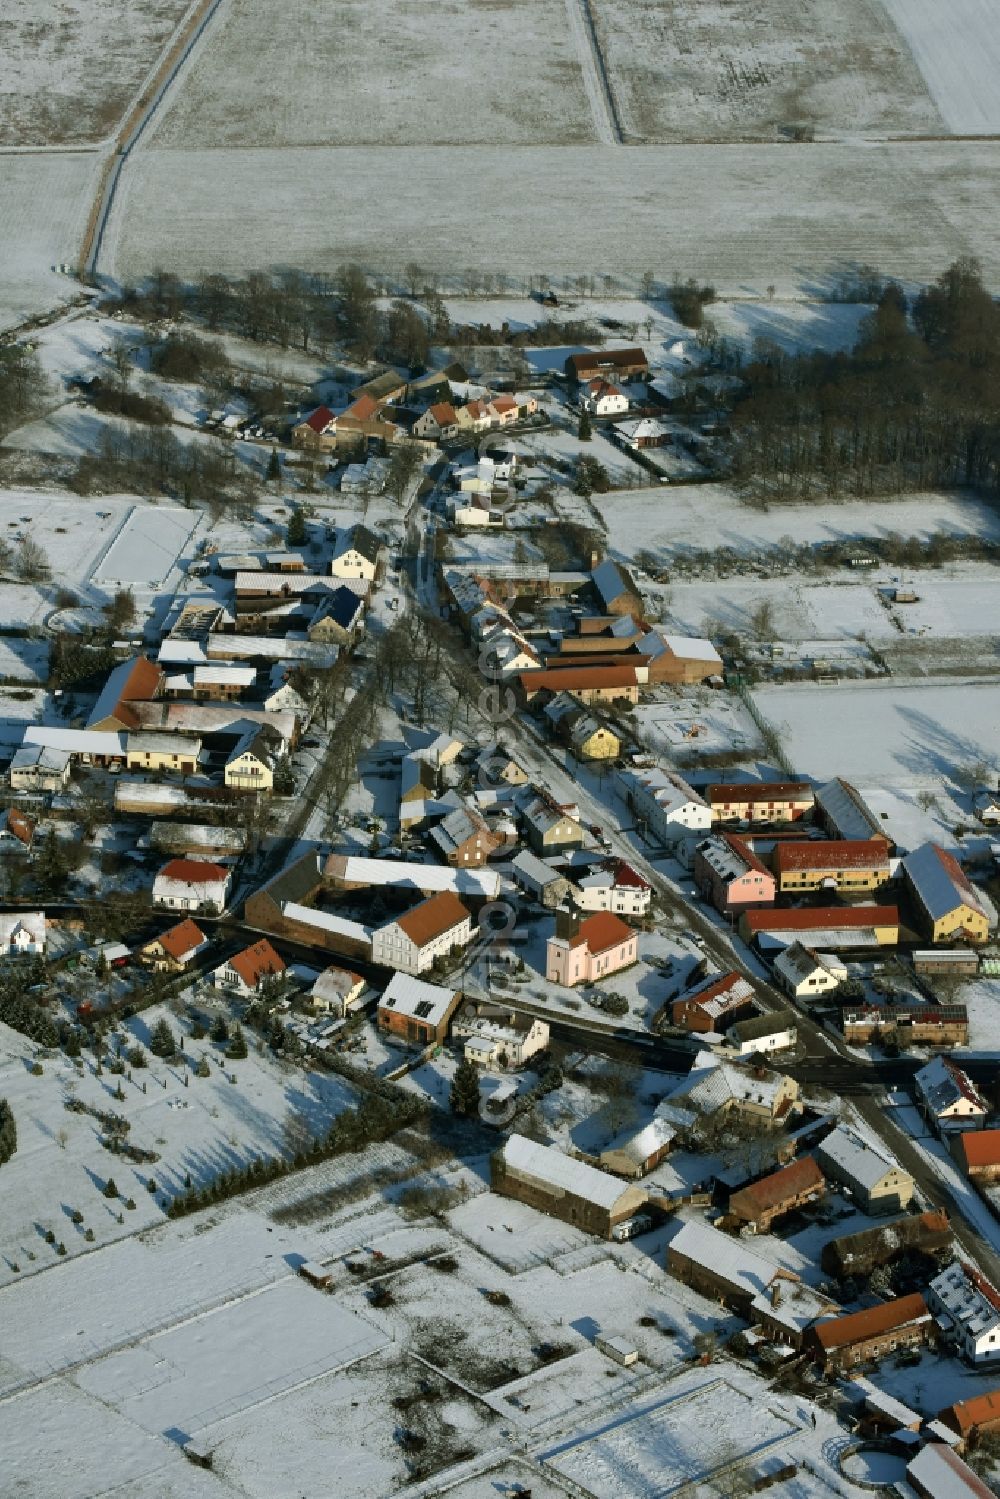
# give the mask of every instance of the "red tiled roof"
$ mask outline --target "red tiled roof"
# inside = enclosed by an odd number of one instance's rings
[[[733,970],[714,980],[710,980],[702,987],[696,988],[688,993],[678,996],[677,1003],[689,1003],[699,1006],[704,1006],[712,1001],[727,996],[734,987],[748,982],[741,973]],[[753,996],[752,991],[747,994],[741,994],[733,998],[733,1002],[744,1006],[752,1001]]]
[[[624,367],[637,366],[641,368],[648,367],[648,361],[644,351],[636,346],[631,348],[591,351],[571,356],[566,361],[578,378],[583,378],[587,371],[610,367]]]
[[[821,1323],[814,1328],[815,1336],[823,1349],[829,1351],[853,1345],[929,1318],[930,1314],[923,1296],[917,1292],[853,1314],[849,1314]]]
[[[267,939],[262,939],[229,958],[228,964],[248,987],[256,989],[262,978],[284,972],[286,965]]]
[[[159,872],[160,877],[193,885],[201,885],[226,881],[229,875],[229,870],[212,862],[185,858],[170,860]]]
[[[756,910],[745,912],[742,919],[751,933],[774,930],[795,930],[804,931],[828,929],[859,929],[869,927],[899,927],[898,907],[891,906],[861,905],[857,906],[828,906],[790,909]]]
[[[453,891],[442,891],[430,897],[396,919],[396,924],[411,940],[418,947],[422,947],[443,933],[459,925],[468,918],[469,912]]]
[[[821,1189],[825,1183],[824,1174],[812,1156],[806,1155],[781,1169],[731,1195],[729,1205],[730,1212],[738,1212],[748,1208],[752,1216],[760,1216],[796,1198],[804,1192]]]
[[[710,804],[757,801],[812,800],[812,791],[809,784],[800,782],[773,783],[747,782],[743,783],[718,783],[707,787],[706,798]]]
[[[635,934],[629,925],[611,912],[598,912],[581,922],[577,935],[573,940],[574,947],[584,942],[592,954],[598,954],[629,940]]]
[[[847,840],[784,842],[778,844],[775,851],[776,869],[780,872],[795,870],[818,870],[888,867],[888,856],[885,843],[879,839],[867,840]]]
[[[974,1428],[1000,1423],[1000,1388],[953,1404],[940,1412],[938,1417],[954,1429],[959,1435],[964,1436]]]
[[[158,940],[163,950],[176,961],[180,961],[205,942],[206,938],[195,922],[187,918],[161,934]]]
[[[649,883],[629,864],[624,859],[610,860],[608,866],[612,869],[616,885],[640,889],[651,889]]]
[[[442,402],[433,404],[429,409],[429,413],[440,427],[453,426],[457,420],[457,415],[453,405],[446,402]]]
[[[740,859],[744,861],[748,869],[771,876],[771,872],[751,847],[750,843],[736,834],[721,832],[719,836]]]
[[[305,425],[318,434],[321,434],[334,419],[334,414],[328,407],[321,405],[312,412],[305,420]]]
[[[962,894],[967,896],[977,912],[982,913],[983,908],[979,894],[959,862],[954,855],[936,844],[932,846],[947,874]]]
[[[493,398],[490,403],[494,411],[499,413],[508,411],[517,407],[517,403],[513,396],[506,394],[501,394]]]
[[[1000,1166],[1000,1129],[963,1131],[959,1137],[960,1146],[967,1170],[977,1167]]]
[[[588,690],[635,685],[637,679],[635,666],[599,666],[547,669],[518,673],[519,680],[524,691],[531,693],[544,689],[559,691]]]
[[[375,417],[381,409],[379,403],[368,394],[362,393],[349,405],[341,415],[350,419],[365,422]]]
[[[36,823],[17,808],[11,806],[6,812],[6,827],[8,832],[25,846],[29,848],[32,842]]]

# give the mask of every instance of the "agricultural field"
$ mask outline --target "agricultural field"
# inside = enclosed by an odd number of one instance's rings
[[[1000,130],[1000,99],[996,85],[1000,56],[996,11],[990,0],[950,0],[943,7],[938,0],[879,0],[905,40],[925,80],[933,100],[951,133],[963,135],[994,135]]]
[[[400,279],[412,259],[434,276],[458,281],[465,266],[522,280],[543,270],[560,277],[612,274],[621,289],[636,291],[644,271],[698,276],[713,283],[721,296],[765,295],[823,297],[849,268],[868,262],[908,282],[925,282],[962,253],[979,253],[988,281],[1000,272],[1000,250],[989,231],[1000,157],[986,144],[931,143],[888,145],[636,147],[444,146],[341,148],[137,150],[125,169],[102,246],[101,271],[131,281],[159,265],[190,275],[205,271],[232,273],[293,263],[305,270],[331,271],[351,260]],[[516,194],[517,212],[497,211]]]
[[[230,0],[204,37],[161,118],[151,143],[167,148],[357,145],[398,147],[398,143],[455,144],[577,143],[594,140],[594,127],[563,0],[501,0],[484,7],[453,0],[429,7],[416,0],[347,0],[333,10],[322,0],[290,0],[278,7],[263,0]],[[329,209],[334,181],[327,179],[320,195]],[[431,195],[424,199],[429,216],[436,216]],[[313,189],[327,169],[320,162]]]
[[[771,0],[763,6],[756,0],[663,0],[654,6],[642,0],[593,0],[592,9],[626,142],[787,139],[797,126],[811,128],[819,138],[940,132],[942,123],[907,44],[880,6],[864,0]]]
[[[60,263],[75,263],[100,169],[100,160],[96,153],[0,154],[0,262],[4,268],[0,283],[0,330],[46,308],[79,294],[79,285],[54,270]]]
[[[0,90],[0,145],[78,145],[109,138],[187,10],[191,0],[144,0],[140,6],[121,0],[25,0],[6,9],[4,20],[3,75]]]

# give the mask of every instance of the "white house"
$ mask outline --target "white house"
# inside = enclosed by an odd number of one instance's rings
[[[316,978],[308,997],[314,1010],[340,1018],[356,1010],[366,986],[365,979],[352,971],[332,964]]]
[[[733,1023],[726,1034],[726,1045],[741,1057],[786,1050],[794,1046],[797,1038],[797,1029],[793,1014],[785,1012],[759,1014]]]
[[[794,998],[807,1000],[835,990],[848,976],[847,967],[835,954],[817,952],[798,941],[783,949],[774,962],[775,977],[783,989]]]
[[[172,860],[165,864],[154,879],[152,897],[154,905],[174,910],[193,912],[214,911],[219,914],[225,909],[232,878],[231,871],[211,862],[186,858]]]
[[[593,415],[602,416],[620,416],[629,410],[629,398],[618,387],[602,378],[595,378],[588,383],[581,399],[582,408]]]
[[[216,987],[233,989],[245,997],[256,994],[268,978],[276,978],[286,971],[286,964],[268,940],[263,938],[234,954],[213,970],[213,980]]]
[[[0,912],[0,951],[6,955],[45,954],[47,937],[45,913],[40,911],[22,911],[18,912]]]
[[[617,915],[642,916],[648,912],[652,897],[652,886],[624,860],[612,858],[605,861],[595,870],[578,878],[573,894],[573,902],[579,909],[589,911],[609,911]]]
[[[945,1269],[930,1280],[925,1292],[925,1298],[932,1313],[946,1327],[963,1357],[975,1366],[1000,1359],[1000,1293],[971,1265],[956,1259]]]
[[[464,947],[473,939],[472,916],[452,890],[442,890],[372,933],[372,961],[410,975],[419,975],[431,969],[436,959],[446,957],[453,951]]]
[[[681,777],[654,767],[638,769],[629,768],[620,772],[620,779],[626,800],[638,819],[647,823],[650,834],[662,843],[671,844],[693,832],[709,831],[712,824],[712,809]]]
[[[915,1074],[914,1080],[919,1104],[924,1115],[940,1134],[949,1134],[970,1129],[983,1129],[991,1108],[967,1074],[949,1058],[938,1054]]]
[[[530,1058],[547,1047],[549,1039],[549,1025],[536,1017],[519,1013],[502,1005],[486,1002],[467,1003],[452,1021],[452,1036],[465,1042],[464,1053],[466,1059],[477,1065],[495,1068],[520,1068]]]
[[[9,780],[12,789],[48,792],[57,792],[65,788],[69,781],[71,766],[71,756],[68,750],[46,746],[25,744],[15,751],[9,770]]]
[[[337,547],[330,564],[330,573],[336,577],[348,579],[359,579],[370,582],[376,578],[382,545],[377,536],[368,528],[361,524],[352,526]]]

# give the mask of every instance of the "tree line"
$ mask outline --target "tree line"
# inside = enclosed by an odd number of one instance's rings
[[[736,480],[763,498],[890,494],[925,487],[975,486],[992,492],[1000,488],[1000,310],[984,286],[977,261],[960,259],[910,301],[897,283],[886,284],[872,313],[863,322],[850,352],[789,354],[772,347],[760,349],[742,372],[741,386],[732,403],[733,471]]]

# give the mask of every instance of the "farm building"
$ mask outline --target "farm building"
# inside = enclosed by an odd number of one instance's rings
[[[514,878],[519,887],[545,907],[550,909],[562,904],[569,894],[572,887],[569,879],[529,851],[522,851],[513,859],[511,867]]]
[[[694,685],[721,675],[723,671],[723,661],[708,639],[667,634],[660,626],[653,626],[638,644],[638,654],[645,660],[648,682],[652,685]]]
[[[794,941],[807,941],[810,946],[836,950],[859,949],[896,945],[899,937],[899,913],[895,906],[857,905],[745,911],[740,920],[740,932],[746,942],[773,938],[778,943],[786,945]]]
[[[636,665],[574,665],[561,668],[521,671],[516,674],[518,683],[528,702],[540,691],[569,692],[582,703],[589,705],[609,703],[621,700],[637,704],[639,695]]]
[[[555,1147],[542,1145],[514,1133],[491,1158],[491,1188],[498,1194],[511,1197],[604,1239],[611,1239],[614,1228],[639,1213],[649,1200],[645,1191],[566,1155]]]
[[[969,1178],[974,1181],[986,1184],[1000,1180],[1000,1129],[982,1129],[958,1133],[952,1144],[953,1153]]]
[[[556,933],[549,938],[546,947],[546,976],[549,981],[568,987],[581,983],[592,983],[610,976],[635,962],[638,955],[638,938],[635,931],[613,913],[601,911],[582,920],[568,913],[558,912]]]
[[[974,944],[985,942],[996,923],[996,914],[985,894],[972,885],[954,855],[931,843],[926,843],[903,858],[901,866],[904,882],[917,908],[924,935],[934,943],[954,941],[957,937]]]
[[[817,1157],[827,1176],[854,1194],[865,1211],[872,1215],[907,1208],[914,1191],[914,1180],[881,1145],[877,1146],[863,1138],[848,1126],[841,1124],[824,1139],[817,1148]]]
[[[455,869],[440,865],[401,860],[374,859],[360,856],[331,854],[323,865],[322,879],[331,889],[347,891],[380,888],[406,893],[427,895],[450,890],[468,902],[495,900],[500,892],[500,875],[488,869]]]
[[[184,775],[195,774],[198,769],[202,747],[201,740],[168,733],[144,732],[126,734],[126,766],[128,770],[148,773],[169,772]]]
[[[691,1286],[709,1299],[722,1302],[744,1316],[749,1316],[753,1302],[770,1287],[777,1277],[785,1277],[791,1286],[798,1278],[771,1261],[760,1252],[700,1221],[686,1221],[667,1246],[666,1265],[668,1272],[683,1284]]]
[[[745,840],[734,834],[715,834],[699,842],[694,848],[692,874],[697,886],[719,912],[726,915],[774,904],[776,884],[774,876]]]
[[[801,842],[781,842],[776,845],[773,858],[779,892],[791,894],[821,890],[833,890],[845,894],[872,891],[887,883],[892,875],[886,843],[878,839],[860,842],[810,840]]]
[[[291,428],[291,440],[296,446],[317,450],[333,450],[336,445],[336,419],[332,410],[322,405],[315,409]]]
[[[938,1419],[951,1429],[961,1440],[961,1448],[977,1445],[980,1437],[1000,1430],[1000,1389],[989,1391],[951,1405],[939,1412]]]
[[[817,820],[831,839],[847,841],[865,841],[881,838],[890,854],[895,846],[885,830],[881,818],[869,807],[855,787],[845,780],[837,777],[815,790],[815,812]]]
[[[811,815],[814,805],[814,794],[808,783],[774,783],[746,782],[742,783],[720,783],[708,786],[706,794],[714,822],[729,822],[755,824],[790,823]]]
[[[752,1227],[755,1232],[766,1233],[776,1219],[819,1197],[825,1191],[825,1177],[813,1157],[805,1155],[771,1174],[730,1195],[727,1211],[729,1215]]]
[[[916,949],[911,955],[915,973],[919,976],[933,979],[940,977],[975,977],[979,970],[979,955],[973,950],[966,948]]]
[[[405,973],[396,972],[378,1002],[377,1021],[379,1029],[409,1044],[424,1046],[442,1042],[447,1037],[450,1023],[461,999],[460,991],[431,984]]]
[[[865,1363],[876,1362],[890,1353],[907,1348],[923,1346],[935,1339],[934,1319],[923,1296],[915,1292],[861,1311],[833,1318],[812,1328],[806,1341],[807,1349],[826,1372],[847,1370]]]
[[[967,1007],[963,1005],[944,1005],[922,1004],[918,1002],[911,1005],[885,1005],[863,1004],[845,1008],[841,1015],[841,1026],[845,1040],[852,1044],[867,1044],[874,1038],[896,1040],[900,1046],[924,1044],[945,1047],[968,1044],[969,1024]]]
[[[592,570],[591,580],[604,615],[643,617],[643,607],[641,595],[628,570],[618,563],[606,558]]]
[[[66,787],[70,779],[71,757],[69,750],[25,743],[15,751],[9,769],[9,782],[12,790],[57,793]]]
[[[658,1166],[668,1154],[676,1135],[676,1129],[661,1113],[656,1112],[647,1123],[618,1137],[602,1150],[598,1160],[601,1168],[621,1177],[634,1180],[643,1177]]]
[[[111,672],[88,719],[86,730],[95,733],[127,733],[136,731],[143,725],[132,704],[139,702],[151,702],[162,695],[164,676],[162,669],[142,655],[132,660],[120,662]]]
[[[824,1245],[821,1255],[822,1269],[839,1278],[856,1275],[865,1277],[877,1266],[891,1263],[910,1251],[927,1255],[939,1255],[950,1247],[952,1239],[947,1213],[941,1211],[931,1211],[893,1219],[882,1224],[830,1240]]]

